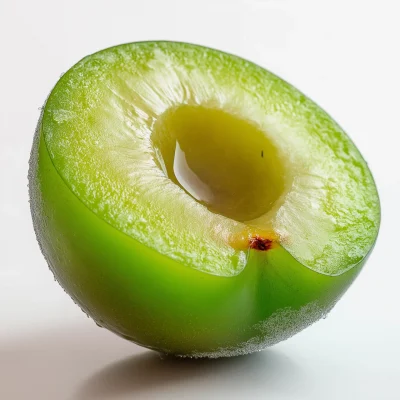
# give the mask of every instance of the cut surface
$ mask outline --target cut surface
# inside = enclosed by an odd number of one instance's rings
[[[246,265],[247,251],[235,247],[231,238],[248,231],[257,232],[272,230],[283,247],[305,266],[321,273],[337,275],[357,264],[368,253],[376,238],[379,222],[379,201],[373,180],[366,164],[348,137],[327,114],[293,87],[262,68],[235,56],[193,45],[165,42],[124,44],[84,58],[62,77],[50,95],[44,110],[41,129],[53,164],[73,193],[91,210],[114,227],[157,251],[194,268],[214,274],[230,276],[239,273]],[[230,149],[221,157],[221,148]],[[243,160],[236,164],[238,154]]]

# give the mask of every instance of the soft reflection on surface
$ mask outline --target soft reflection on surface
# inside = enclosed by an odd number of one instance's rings
[[[0,341],[0,398],[16,400],[38,399],[43,400],[75,400],[129,399],[133,398],[148,399],[182,398],[201,399],[208,397],[215,398],[270,398],[274,399],[289,398],[304,391],[301,368],[277,350],[269,350],[252,355],[228,359],[209,360],[177,359],[169,357],[162,358],[156,353],[136,346],[88,323],[81,325],[49,330],[37,335],[27,334],[11,342]]]
[[[94,399],[129,398],[132,394],[140,397],[153,398],[158,394],[161,398],[162,394],[182,398],[186,392],[188,398],[199,397],[218,393],[221,397],[227,391],[232,394],[232,387],[236,387],[245,396],[258,391],[261,385],[265,387],[265,393],[274,392],[280,386],[284,386],[285,379],[291,379],[294,372],[293,366],[286,357],[276,352],[268,351],[268,352],[228,359],[207,360],[179,359],[171,357],[163,358],[152,352],[134,356],[108,366],[88,379],[81,387],[77,399],[82,400]]]

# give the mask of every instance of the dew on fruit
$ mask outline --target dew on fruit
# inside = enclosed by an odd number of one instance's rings
[[[247,341],[242,343],[235,347],[229,348],[221,348],[208,352],[201,352],[190,355],[196,358],[213,358],[228,357],[248,354],[260,351],[277,343],[291,337],[305,328],[319,320],[326,312],[317,302],[313,302],[304,306],[297,310],[287,307],[277,311],[265,320],[257,324],[252,328],[259,333]]]

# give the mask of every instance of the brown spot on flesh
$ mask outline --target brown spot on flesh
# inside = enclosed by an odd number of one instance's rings
[[[272,248],[273,244],[273,240],[256,235],[257,236],[250,237],[249,240],[249,248],[261,251],[266,251]]]
[[[279,240],[278,236],[271,229],[267,229],[253,228],[249,227],[244,230],[240,231],[230,235],[227,240],[230,246],[231,246],[235,249],[244,251],[247,250],[252,249],[260,251],[266,251],[277,247]]]

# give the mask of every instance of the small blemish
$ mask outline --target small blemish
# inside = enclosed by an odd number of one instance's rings
[[[264,154],[263,153],[263,149],[261,152],[261,155],[262,159]]]
[[[273,242],[271,239],[263,238],[257,235],[252,237],[249,240],[249,248],[261,251],[266,251],[272,248]]]

